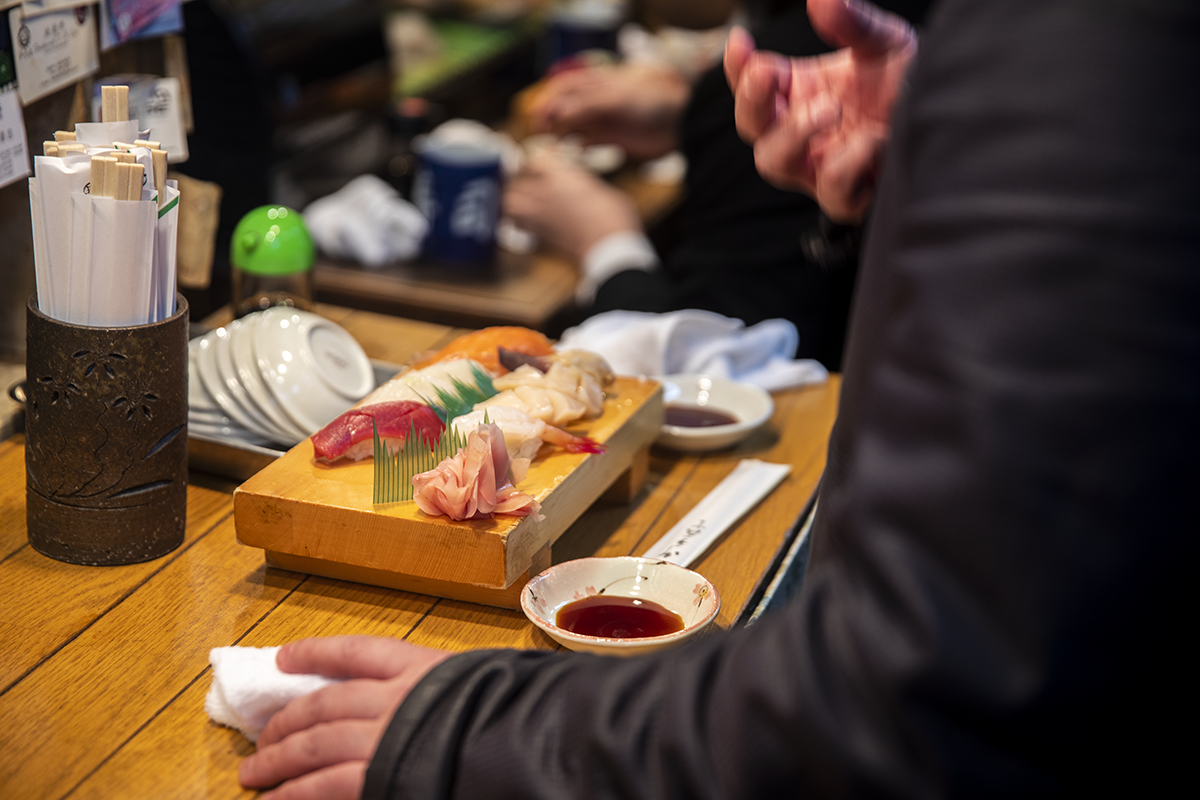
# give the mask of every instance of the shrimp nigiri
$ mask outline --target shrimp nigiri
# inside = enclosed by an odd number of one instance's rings
[[[510,459],[514,482],[523,480],[531,461],[535,457],[543,442],[577,453],[599,453],[604,451],[604,447],[590,438],[576,436],[512,407],[502,406],[488,406],[458,417],[452,423],[454,428],[464,434],[468,434],[480,426],[485,418],[501,430]]]

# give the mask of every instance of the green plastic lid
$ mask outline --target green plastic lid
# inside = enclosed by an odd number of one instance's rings
[[[252,274],[278,276],[305,272],[311,269],[315,258],[315,250],[312,238],[300,213],[285,206],[268,205],[259,207],[247,213],[236,226],[231,243],[231,262],[237,268]]]

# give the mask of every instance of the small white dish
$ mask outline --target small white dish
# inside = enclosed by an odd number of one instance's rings
[[[242,319],[231,322],[228,327],[230,356],[241,387],[262,413],[282,432],[289,435],[288,446],[293,445],[306,438],[307,434],[285,414],[263,382],[253,347],[253,330],[258,321],[253,314]]]
[[[195,364],[195,370],[206,393],[217,405],[220,410],[240,426],[248,427],[244,420],[249,420],[248,416],[240,409],[227,392],[225,384],[218,372],[216,360],[216,331],[210,331],[198,340]]]
[[[774,407],[770,394],[757,386],[714,376],[691,374],[681,374],[662,377],[664,406],[694,407],[724,413],[734,418],[737,422],[703,427],[689,427],[664,423],[655,444],[682,451],[695,452],[716,450],[733,446],[767,422],[773,413]]]
[[[232,327],[226,326],[214,331],[214,356],[217,373],[224,386],[227,395],[244,415],[241,419],[233,417],[242,425],[268,439],[283,444],[288,442],[291,436],[274,424],[247,393],[241,382],[232,357]]]
[[[349,408],[374,388],[374,372],[369,359],[356,340],[345,330],[331,321],[314,314],[287,307],[277,307],[265,310],[254,328],[254,350],[263,381],[281,407],[304,431],[315,432]]]
[[[201,413],[225,416],[216,402],[204,387],[198,371],[198,358],[203,338],[199,337],[189,341],[189,385],[188,389],[189,417],[196,413]]]
[[[701,575],[669,562],[630,556],[576,559],[553,566],[532,579],[521,591],[521,607],[528,618],[552,638],[569,649],[603,655],[627,656],[644,654],[675,645],[693,636],[714,620],[720,607],[720,599],[715,587]],[[652,601],[679,615],[684,623],[683,630],[660,636],[637,638],[611,638],[574,633],[556,624],[558,612],[568,603],[598,594],[638,598]]]

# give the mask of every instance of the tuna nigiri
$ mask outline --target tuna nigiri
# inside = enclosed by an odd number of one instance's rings
[[[377,426],[381,440],[391,450],[397,449],[411,430],[426,441],[435,442],[445,427],[434,411],[424,404],[411,401],[391,401],[362,406],[349,410],[311,436],[317,461],[331,462],[344,458],[356,461],[373,455],[373,419]]]

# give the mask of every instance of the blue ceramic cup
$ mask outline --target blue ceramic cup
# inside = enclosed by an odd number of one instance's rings
[[[543,70],[551,68],[561,60],[589,50],[602,50],[615,53],[617,49],[617,32],[624,18],[623,6],[611,3],[577,0],[560,7],[550,16],[543,39],[541,59]]]
[[[425,140],[413,145],[420,159],[413,186],[413,201],[429,222],[429,230],[423,245],[423,256],[430,261],[453,266],[480,267],[491,264],[494,260],[496,245],[495,231],[498,220],[501,188],[501,161],[499,151],[481,146],[456,143],[436,143]]]

